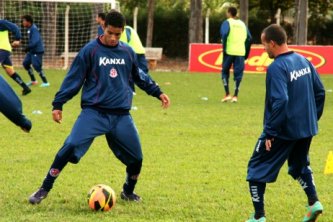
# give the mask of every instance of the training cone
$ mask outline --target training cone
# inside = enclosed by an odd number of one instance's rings
[[[324,169],[324,174],[332,174],[333,172],[333,152],[331,151],[329,151],[326,163],[325,170]]]

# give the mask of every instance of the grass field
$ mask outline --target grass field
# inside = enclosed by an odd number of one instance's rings
[[[33,87],[33,92],[22,99],[25,114],[33,121],[33,129],[28,135],[1,116],[0,125],[2,129],[0,133],[0,221],[45,221],[49,222],[58,221],[74,222],[89,221],[212,221],[231,222],[244,221],[253,210],[246,180],[247,163],[256,141],[262,130],[264,99],[264,75],[246,74],[242,83],[238,104],[224,103],[219,102],[223,95],[223,90],[219,74],[152,73],[153,77],[172,100],[172,106],[167,110],[161,109],[159,101],[138,89],[133,104],[138,109],[131,112],[140,133],[144,156],[143,168],[136,190],[144,199],[140,204],[128,203],[118,199],[114,209],[105,213],[91,211],[88,207],[86,200],[87,193],[94,184],[103,183],[111,185],[119,196],[125,176],[125,168],[110,152],[104,137],[97,137],[90,149],[78,165],[69,164],[60,175],[48,197],[39,205],[33,206],[28,203],[27,199],[40,185],[57,151],[61,147],[80,111],[80,96],[74,97],[64,108],[62,125],[54,123],[51,117],[51,103],[64,77],[65,71],[47,70],[47,75],[51,84],[50,88]],[[313,140],[310,156],[319,195],[325,209],[320,221],[333,221],[333,175],[323,175],[328,152],[333,150],[332,130],[333,126],[333,93],[327,92],[324,114],[320,122],[320,133]],[[306,197],[297,182],[287,175],[287,169],[284,165],[276,183],[268,185],[266,192],[266,211],[268,222],[290,222],[301,221],[305,212]],[[321,76],[326,89],[333,89],[333,75]],[[22,89],[6,76],[7,80],[18,94]],[[18,70],[27,81],[28,77],[24,71]],[[33,110],[40,110],[43,114],[33,114]]]

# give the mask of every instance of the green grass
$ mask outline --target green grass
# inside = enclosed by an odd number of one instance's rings
[[[224,94],[219,74],[159,73],[153,72],[152,75],[171,99],[173,105],[167,110],[161,109],[159,101],[138,89],[133,105],[137,107],[132,113],[140,134],[144,155],[144,161],[141,175],[136,190],[143,198],[143,202],[138,204],[125,202],[119,199],[114,209],[105,213],[91,211],[86,202],[86,194],[93,185],[103,183],[111,185],[119,196],[125,175],[125,168],[110,151],[103,136],[96,139],[90,149],[78,165],[69,164],[60,175],[48,197],[40,205],[34,206],[28,204],[27,197],[39,187],[57,151],[61,147],[80,111],[80,95],[74,97],[64,108],[62,124],[56,124],[51,117],[51,102],[63,79],[65,71],[53,70],[46,71],[51,84],[50,88],[33,87],[33,92],[22,99],[25,114],[33,121],[33,130],[27,135],[1,115],[0,120],[1,131],[0,136],[0,221],[79,221],[220,221],[224,222],[244,221],[253,210],[247,184],[245,180],[248,161],[262,129],[264,94],[264,75],[246,74],[242,83],[238,104],[222,104],[220,100]],[[314,138],[310,155],[319,196],[325,208],[325,212],[320,221],[332,221],[333,215],[332,189],[333,175],[324,175],[326,160],[329,151],[333,150],[332,130],[333,126],[333,94],[328,92],[323,116],[320,122],[320,134]],[[284,165],[276,183],[268,185],[266,193],[266,210],[268,221],[285,222],[301,221],[305,212],[306,198],[298,183],[289,176]],[[327,89],[333,89],[333,76],[325,75],[322,79]],[[6,76],[7,80],[18,94],[21,90],[18,85]],[[24,71],[17,70],[27,80],[28,78]],[[31,114],[35,110],[41,110],[42,114]],[[209,100],[201,100],[205,96]]]

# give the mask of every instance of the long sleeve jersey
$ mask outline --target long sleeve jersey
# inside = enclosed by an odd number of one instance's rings
[[[132,48],[126,44],[120,42],[114,47],[103,45],[98,37],[97,39],[92,41],[82,48],[74,60],[62,84],[60,89],[56,94],[53,103],[53,109],[61,110],[63,105],[74,96],[78,93],[82,87],[81,104],[82,108],[88,107],[109,112],[125,113],[129,111],[131,107],[133,94],[129,82],[133,80],[139,88],[143,90],[148,94],[158,98],[162,93],[159,87],[151,78],[151,77],[139,69],[137,63],[135,54]]]
[[[276,57],[273,63],[268,67],[266,79],[266,93],[264,119],[264,136],[269,137],[275,137],[287,140],[295,140],[316,135],[318,131],[318,126],[317,122],[320,118],[323,112],[325,97],[325,89],[315,68],[309,61],[302,56],[294,52],[290,51]]]
[[[27,31],[28,35],[28,44],[27,48],[29,49],[29,52],[34,53],[43,53],[44,51],[44,47],[42,39],[39,31],[37,26],[34,24],[32,24],[31,27],[29,27]]]
[[[20,30],[17,25],[6,20],[0,20],[0,50],[5,50],[11,52],[12,49],[11,46],[9,38],[8,32],[12,32],[14,36],[14,39],[18,41],[21,40],[21,34]]]

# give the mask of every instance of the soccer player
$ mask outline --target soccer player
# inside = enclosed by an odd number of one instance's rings
[[[129,85],[131,79],[143,90],[148,94],[161,100],[162,108],[168,108],[170,104],[170,100],[166,94],[162,93],[159,87],[151,78],[138,68],[138,66],[133,49],[119,40],[125,24],[125,18],[120,12],[113,10],[106,15],[104,35],[92,41],[82,48],[74,60],[72,65],[63,82],[60,89],[56,94],[53,103],[53,120],[60,123],[62,119],[62,108],[64,104],[79,92],[82,87],[81,106],[82,110],[80,115],[76,121],[70,134],[57,154],[40,188],[30,196],[29,201],[33,204],[38,204],[47,196],[52,187],[55,180],[68,162],[74,163],[78,163],[81,158],[87,151],[96,136],[105,135],[110,148],[118,159],[126,165],[126,171],[127,175],[121,194],[121,199],[132,201],[140,201],[141,197],[133,192],[138,179],[141,169],[143,157],[138,133],[132,118],[129,112],[131,106],[133,95]]]
[[[104,30],[105,16],[106,16],[105,13],[101,12],[102,13],[98,13],[96,17],[96,21],[98,24],[97,36],[103,35],[104,34]]]
[[[252,37],[248,29],[245,24],[241,20],[236,18],[237,13],[237,9],[234,7],[229,7],[227,13],[227,17],[228,19],[223,22],[220,28],[220,32],[222,40],[223,48],[222,75],[222,79],[225,91],[225,97],[220,101],[225,102],[229,101],[234,102],[238,102],[238,96],[240,84],[243,76],[244,66],[244,62],[248,57],[250,51],[251,41]],[[230,69],[233,64],[233,69],[235,85],[235,89],[233,97],[231,97],[229,89],[229,85]]]
[[[146,58],[145,55],[145,49],[143,46],[139,36],[137,32],[131,27],[127,25],[126,25],[122,34],[120,40],[121,41],[126,43],[132,47],[137,56],[138,64],[139,68],[145,73],[147,74],[150,72],[149,71]],[[133,92],[135,92],[135,88],[133,80],[131,83],[132,90],[133,88]]]
[[[21,37],[21,33],[17,25],[7,20],[0,20],[0,62],[8,75],[23,88],[22,95],[26,95],[30,93],[31,89],[25,84],[17,72],[14,70],[10,56],[11,56],[12,47],[18,47],[20,43]],[[7,32],[12,32],[14,35],[14,39],[15,39],[11,44],[9,38],[9,33]]]
[[[30,132],[32,125],[31,121],[24,116],[22,109],[22,104],[20,100],[13,90],[9,85],[4,79],[1,75],[0,77],[0,112],[16,125],[20,127],[24,132]]]
[[[33,70],[31,66],[31,63],[34,68],[39,74],[43,82],[40,86],[41,87],[47,87],[50,85],[48,81],[42,68],[43,57],[44,51],[44,47],[42,39],[39,31],[37,26],[33,23],[33,19],[32,16],[28,15],[24,15],[23,17],[22,15],[22,23],[23,27],[27,28],[28,38],[28,44],[25,50],[26,54],[27,53],[23,62],[23,66],[27,71],[31,79],[31,81],[26,85],[37,85],[38,83],[34,75]]]
[[[310,166],[309,151],[312,137],[316,135],[318,131],[318,121],[322,115],[324,106],[325,96],[325,92],[324,87],[316,70],[312,64],[304,57],[299,54],[289,50],[287,44],[287,36],[285,30],[280,26],[273,24],[264,29],[261,35],[261,40],[269,57],[274,59],[273,63],[267,68],[266,83],[266,92],[264,118],[264,126],[263,131],[256,144],[251,158],[248,164],[247,180],[249,183],[249,188],[251,195],[255,213],[247,222],[265,222],[264,197],[266,183],[275,182],[282,166],[287,159],[288,161],[288,172],[294,179],[298,181],[308,198],[308,210],[302,222],[316,221],[318,215],[322,213],[323,207],[318,198],[312,172]]]

